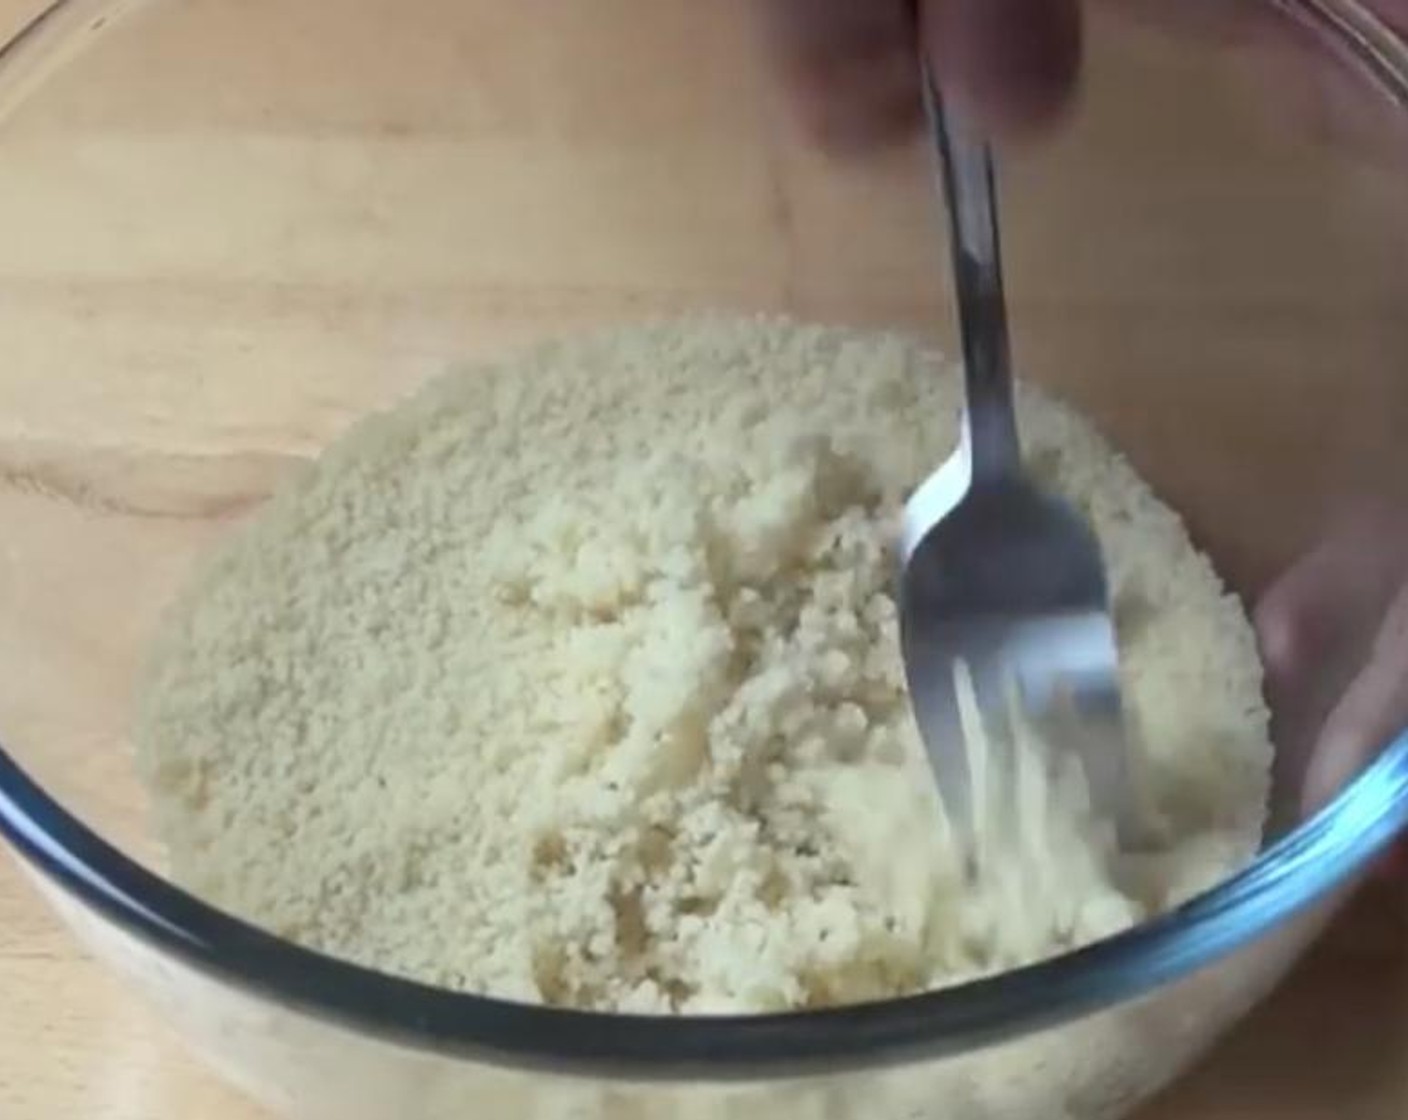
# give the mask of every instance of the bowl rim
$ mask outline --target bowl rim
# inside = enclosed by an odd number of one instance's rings
[[[291,1010],[400,1046],[513,1067],[644,1080],[727,1080],[868,1068],[960,1053],[1064,1023],[1185,978],[1262,935],[1341,885],[1408,827],[1408,729],[1404,729],[1329,805],[1264,850],[1242,871],[1165,915],[1109,938],[1018,969],[901,999],[812,1011],[756,1015],[676,1017],[590,1012],[531,1005],[443,989],[358,966],[288,942],[201,901],[122,853],[61,806],[0,745],[0,832],[27,865],[44,880],[157,953],[171,955],[216,982],[268,999]],[[1266,0],[1322,40],[1408,111],[1408,46],[1355,0]],[[107,23],[102,9],[131,7],[132,0],[58,0],[0,49],[0,69],[31,52],[46,55],[78,33],[92,33]]]
[[[1331,804],[1260,854],[1245,870],[1173,910],[1110,938],[1018,969],[901,999],[779,1014],[677,1017],[590,1012],[531,1005],[438,988],[363,967],[293,944],[201,901],[122,854],[61,807],[0,748],[0,833],[35,872],[154,951],[174,956],[209,978],[299,1012],[396,1044],[511,1067],[651,1081],[677,1079],[729,1080],[870,1068],[962,1053],[1076,1019],[1186,977],[1256,939],[1342,884],[1408,827],[1408,733],[1405,729]]]

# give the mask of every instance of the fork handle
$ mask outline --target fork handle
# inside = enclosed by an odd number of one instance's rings
[[[950,224],[950,238],[961,343],[964,362],[969,444],[974,481],[1016,474],[1020,467],[1020,448],[1016,423],[992,161],[988,144],[946,110],[932,78],[927,59],[921,57],[922,83],[926,116],[932,133]]]

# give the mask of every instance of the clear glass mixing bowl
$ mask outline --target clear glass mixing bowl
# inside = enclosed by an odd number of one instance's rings
[[[277,1112],[309,1120],[467,1117],[1088,1118],[1120,1114],[1174,1076],[1283,974],[1358,870],[1408,818],[1408,735],[1399,738],[1319,817],[1280,832],[1248,871],[1155,924],[1029,969],[914,999],[797,1016],[666,1021],[532,1008],[428,989],[303,951],[207,907],[163,879],[125,739],[133,674],[156,617],[197,555],[352,420],[455,361],[550,331],[707,306],[948,333],[940,224],[920,147],[849,165],[821,156],[790,126],[743,0],[510,4],[495,0],[140,3],[70,0],[54,4],[0,54],[0,525],[0,826],[39,888],[95,954],[132,979],[214,1065]],[[1398,41],[1347,0],[1268,6],[1281,48],[1333,61],[1333,96],[1363,96],[1355,151],[1314,128],[1247,44],[1167,35],[1101,11],[1090,30],[1086,92],[1071,130],[1007,163],[1005,201],[1018,366],[1081,402],[1179,508],[1237,585],[1250,594],[1305,544],[1326,507],[1356,488],[1404,474],[1405,385],[1391,376],[1408,351],[1404,184],[1392,158],[1408,96],[1408,62]],[[1287,749],[1276,802],[1295,805],[1297,754]]]

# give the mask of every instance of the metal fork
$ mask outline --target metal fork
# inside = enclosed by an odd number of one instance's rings
[[[1024,475],[1015,416],[992,165],[988,145],[945,109],[925,68],[925,100],[950,220],[952,256],[964,364],[966,407],[959,449],[905,505],[900,592],[901,647],[914,711],[951,825],[972,853],[976,815],[988,809],[974,804],[972,767],[964,745],[959,686],[969,681],[991,743],[1011,746],[1014,702],[1042,741],[1058,751],[1073,751],[1083,763],[1094,806],[1127,836],[1134,826],[1116,644],[1103,562],[1095,534],[1074,509],[1036,486]],[[999,756],[986,760],[986,783],[1012,781],[1012,758]]]

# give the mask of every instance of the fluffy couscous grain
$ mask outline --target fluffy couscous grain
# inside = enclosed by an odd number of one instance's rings
[[[1090,516],[1107,552],[1144,785],[1167,842],[1161,856],[1129,874],[1063,797],[1040,821],[1048,864],[966,879],[951,847],[904,693],[891,582],[898,511],[909,490],[950,451],[960,390],[954,368],[904,338],[764,320],[710,319],[637,328],[542,347],[498,366],[448,374],[401,407],[362,422],[220,550],[172,613],[147,675],[138,730],[140,758],[177,879],[206,898],[303,944],[422,981],[534,1002],[648,1012],[767,1011],[903,994],[1031,960],[1137,922],[1232,871],[1258,846],[1271,760],[1257,658],[1247,618],[1171,512],[1078,414],[1029,386],[1020,401],[1031,467]]]

